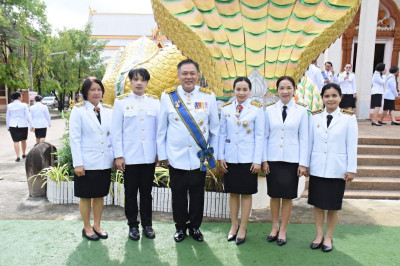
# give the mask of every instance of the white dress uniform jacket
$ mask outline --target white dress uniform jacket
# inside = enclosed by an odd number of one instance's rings
[[[131,93],[122,95],[115,99],[112,120],[111,133],[115,159],[116,158],[123,157],[126,165],[139,164],[147,164],[154,163],[156,158],[156,139],[158,120],[159,109],[160,105],[158,99],[144,94],[140,97],[132,92]]]
[[[265,134],[263,157],[263,161],[279,161],[293,163],[298,163],[302,166],[308,167],[308,119],[307,108],[301,104],[297,103],[292,99],[287,105],[287,116],[284,123],[282,117],[283,103],[280,101],[267,106],[265,110]]]
[[[346,72],[343,72],[339,74],[339,84],[341,88],[342,94],[356,94],[357,92],[356,87],[355,74],[353,73],[349,73],[349,78],[345,80],[344,79],[345,76],[347,75]]]
[[[264,114],[262,105],[248,99],[242,104],[243,108],[238,117],[236,116],[238,104],[236,100],[230,103],[229,102],[222,108],[219,135],[218,160],[224,160],[229,163],[252,163],[261,164],[262,159],[264,135]]]
[[[161,103],[159,120],[157,138],[157,144],[158,160],[164,160],[168,159],[172,167],[184,170],[192,170],[200,168],[200,160],[196,154],[201,150],[191,135],[175,109],[171,101],[168,93],[163,92],[161,99]],[[202,131],[205,140],[209,142],[209,147],[213,147],[214,151],[214,159],[217,154],[219,123],[218,110],[214,93],[207,89],[200,89],[197,85],[192,92],[186,94],[181,85],[177,87],[177,92],[188,109],[198,126]]]
[[[112,113],[112,109],[99,103],[98,106],[100,108],[101,124],[99,122],[94,111],[94,106],[88,101],[75,105],[71,112],[69,123],[70,144],[74,167],[79,166],[84,166],[85,170],[100,170],[112,168],[114,158],[111,143],[110,132]]]
[[[376,94],[383,94],[384,92],[384,87],[386,79],[386,77],[385,75],[381,75],[378,71],[374,72],[372,79],[372,82],[371,95]]]
[[[324,110],[311,116],[309,126],[309,147],[310,169],[310,174],[314,176],[329,178],[344,178],[346,172],[356,173],[357,165],[357,155],[358,129],[356,117],[339,108],[338,108],[331,114],[333,117],[328,129],[327,126],[327,117],[328,113]]]
[[[11,127],[17,127],[22,128],[27,127],[31,128],[32,126],[32,122],[28,107],[25,103],[23,103],[18,100],[14,100],[12,103],[8,104],[6,114],[6,126],[8,130],[10,126]]]
[[[386,87],[384,95],[384,99],[392,100],[396,100],[394,99],[399,96],[398,92],[396,88],[396,80],[394,75],[393,74],[389,74],[389,75],[386,82]]]
[[[31,114],[33,127],[38,129],[42,128],[46,128],[51,125],[51,121],[49,112],[48,107],[44,105],[40,102],[36,102],[32,107],[31,105],[30,112]]]
[[[324,84],[324,80],[321,73],[321,69],[315,65],[313,64],[311,64],[305,74],[317,87],[319,91],[321,91]]]
[[[324,76],[325,75],[329,81],[329,83],[335,83],[337,84],[339,80],[338,79],[337,75],[333,74],[332,71],[327,71],[325,70],[321,72],[321,74],[324,73],[323,78]]]

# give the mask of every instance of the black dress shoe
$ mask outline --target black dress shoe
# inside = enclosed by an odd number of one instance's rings
[[[143,229],[143,234],[144,234],[146,238],[153,239],[155,238],[155,233],[153,229],[152,230],[152,226],[144,226]]]
[[[94,228],[93,226],[93,230],[98,237],[102,239],[107,239],[108,237],[108,233],[104,231],[102,232],[97,232]]]
[[[83,228],[82,232],[82,236],[88,239],[89,240],[93,241],[97,241],[99,240],[99,236],[95,233],[94,234],[89,236],[89,234],[88,236]]]
[[[18,158],[14,161],[16,162],[20,162],[20,157],[16,157]]]
[[[237,235],[237,232],[235,235],[231,234],[228,234],[227,239],[228,243],[229,241],[233,241],[236,239]]]
[[[310,248],[314,250],[317,249],[321,248],[324,240],[324,237],[320,243],[316,243],[312,242],[311,241]]]
[[[398,122],[393,122],[392,120],[391,125],[400,125],[400,123]]]
[[[25,160],[26,156],[27,155],[22,155],[22,159],[23,157]]]
[[[203,242],[204,241],[203,236],[199,229],[197,228],[192,228],[194,229],[189,229],[189,235],[193,237],[193,239],[199,242]]]
[[[174,238],[175,242],[181,242],[183,239],[184,241],[184,239],[186,235],[186,229],[185,231],[181,229],[179,231],[178,229],[174,235]]]
[[[386,125],[387,123],[380,121],[377,122],[382,125]]]
[[[278,238],[279,230],[275,236],[268,235],[267,240],[268,242],[272,242],[277,240]]]
[[[140,240],[140,235],[138,227],[133,227],[131,228],[130,229],[129,234],[129,238],[132,240],[136,241]]]
[[[282,246],[286,244],[287,243],[287,239],[280,239],[278,237],[277,242],[277,244],[280,246]],[[287,236],[285,237],[287,238]]]
[[[378,123],[372,122],[371,121],[371,125],[374,126],[381,126],[383,125]]]
[[[322,251],[325,252],[329,252],[333,250],[333,238],[331,241],[331,246],[327,246],[323,244],[322,245]]]

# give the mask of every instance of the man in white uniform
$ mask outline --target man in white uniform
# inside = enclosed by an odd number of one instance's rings
[[[313,60],[307,71],[305,72],[305,76],[307,76],[316,86],[319,91],[321,91],[324,84],[324,80],[321,73],[321,69],[316,65],[316,60]]]
[[[322,75],[324,80],[324,84],[331,83],[338,83],[338,78],[336,74],[335,76],[335,70],[334,72],[333,66],[331,62],[327,61],[325,64],[325,70],[321,72]]]
[[[199,74],[199,68],[197,63],[188,59],[178,63],[178,78],[180,85],[176,88],[165,90],[161,98],[161,105],[157,137],[157,146],[158,158],[164,165],[169,166],[170,180],[170,185],[172,192],[172,198],[173,218],[176,226],[175,241],[180,242],[185,238],[187,228],[189,233],[196,241],[203,242],[203,236],[199,229],[203,218],[204,190],[207,165],[213,167],[215,161],[213,155],[217,153],[219,122],[216,100],[214,93],[210,90],[197,86]]]
[[[125,204],[125,213],[128,220],[129,232],[129,238],[136,241],[140,239],[139,226],[137,219],[138,212],[137,193],[140,192],[140,216],[144,235],[150,239],[155,239],[155,233],[152,227],[152,197],[151,195],[155,169],[156,153],[156,135],[158,119],[159,105],[159,101],[157,97],[148,95],[144,93],[150,77],[149,72],[143,68],[131,69],[128,74],[132,88],[132,92],[118,96],[114,103],[114,107],[111,130],[112,142],[116,168],[124,172]]]

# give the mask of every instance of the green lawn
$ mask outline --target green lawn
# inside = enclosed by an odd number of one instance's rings
[[[103,228],[109,232],[109,239],[96,242],[91,242],[81,237],[82,223],[78,221],[1,220],[0,225],[0,265],[154,265],[309,265],[400,265],[400,253],[398,241],[400,237],[399,227],[372,226],[350,226],[338,225],[335,234],[333,252],[324,253],[320,250],[311,250],[308,245],[314,238],[314,225],[290,224],[288,230],[288,241],[287,245],[280,247],[275,242],[269,243],[265,240],[271,224],[253,223],[249,225],[246,242],[238,247],[234,242],[226,242],[226,235],[230,227],[229,223],[204,223],[201,228],[205,238],[205,242],[199,243],[190,238],[186,238],[182,243],[175,243],[173,239],[174,227],[172,223],[156,222],[153,226],[156,232],[156,239],[152,240],[144,238],[137,242],[127,239],[128,229],[125,222],[103,222]]]

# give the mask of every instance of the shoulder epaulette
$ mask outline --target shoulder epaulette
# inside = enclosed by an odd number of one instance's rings
[[[85,104],[84,100],[83,102],[80,102],[74,105],[74,106],[79,107],[81,107],[85,105]]]
[[[118,99],[122,99],[129,96],[129,93],[127,93],[117,96]]]
[[[173,88],[166,89],[164,92],[168,94],[173,92],[177,90],[177,88],[175,87],[171,87]]]
[[[229,101],[223,104],[222,103],[222,107],[226,106],[232,103],[232,101]]]
[[[322,113],[324,109],[320,109],[320,110],[313,111],[311,112],[313,116],[314,115],[317,114]]]
[[[204,93],[211,94],[212,92],[212,90],[210,89],[205,88],[201,87],[200,88],[199,90]]]
[[[354,113],[354,111],[347,110],[345,109],[341,109],[341,112],[348,115],[353,115]]]
[[[304,107],[308,107],[307,104],[300,102],[296,102],[296,104],[297,104]]]
[[[146,94],[147,97],[153,98],[158,100],[159,98],[157,96],[150,94]]]
[[[113,106],[112,106],[108,104],[104,104],[103,102],[102,106],[106,108],[113,109]]]
[[[276,101],[275,101],[265,104],[265,108],[266,107],[270,106],[276,103]]]
[[[252,101],[249,103],[260,108],[261,106],[262,108],[262,104],[255,101]]]

